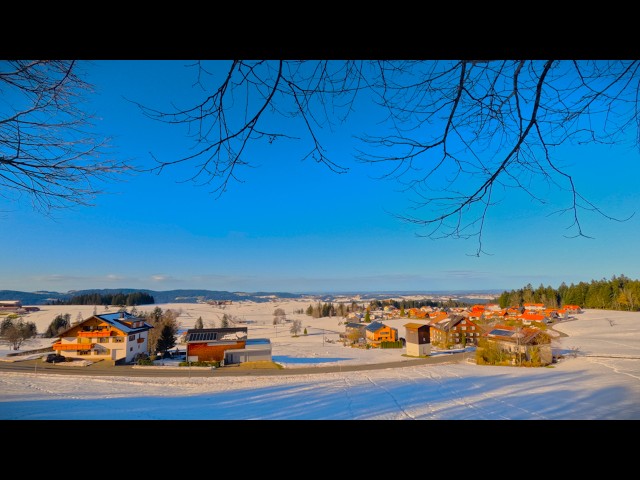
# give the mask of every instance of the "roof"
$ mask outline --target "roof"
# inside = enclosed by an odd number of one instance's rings
[[[127,312],[118,312],[109,314],[93,315],[108,323],[109,323],[119,329],[126,333],[132,333],[150,329],[155,327],[145,322],[144,322],[142,318],[137,317]],[[128,324],[135,321],[142,321],[144,326],[138,327],[132,327]]]
[[[353,322],[349,322],[345,324],[345,328],[356,329],[361,329],[365,328],[365,324]]]
[[[542,334],[542,330],[531,328],[518,328],[506,326],[498,326],[486,334],[487,337],[492,337],[496,340],[503,340],[513,342],[517,342],[524,345],[528,344],[541,343],[535,338]],[[543,339],[542,343],[546,343]]]
[[[186,343],[199,342],[224,341],[229,341],[242,339],[246,339],[248,330],[248,327],[232,327],[228,328],[191,329],[187,330],[186,339]]]
[[[96,314],[86,319],[78,324],[72,325],[71,327],[60,333],[56,336],[64,336],[65,333],[95,318],[100,320],[120,330],[126,334],[132,334],[138,332],[145,331],[155,327],[143,321],[143,319],[135,316],[127,312],[114,312],[116,313],[100,314]],[[141,321],[142,325],[137,327],[133,327],[129,324],[136,321]]]
[[[375,322],[372,322],[364,328],[368,331],[375,332],[385,327],[386,326],[382,323],[377,321],[373,321]]]
[[[430,325],[436,328],[446,332],[450,331],[450,330],[463,320],[468,320],[463,315],[453,314],[446,318],[441,320],[431,321]]]
[[[511,337],[516,333],[515,330],[509,330],[497,328],[494,329],[487,333],[487,336],[496,336],[507,337]]]
[[[429,327],[429,325],[425,324],[412,323],[408,323],[403,325],[405,328],[412,329],[417,329],[423,327]]]

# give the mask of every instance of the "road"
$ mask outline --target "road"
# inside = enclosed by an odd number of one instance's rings
[[[243,369],[232,366],[210,369],[182,367],[177,368],[149,367],[143,368],[129,365],[115,366],[106,365],[99,362],[85,367],[68,366],[45,363],[40,359],[11,362],[0,362],[0,372],[26,372],[40,374],[52,374],[98,376],[162,377],[213,377],[238,376],[307,375],[311,374],[374,370],[415,366],[428,364],[457,363],[473,355],[468,352],[460,352],[394,362],[354,365],[339,365],[298,368],[270,369]]]

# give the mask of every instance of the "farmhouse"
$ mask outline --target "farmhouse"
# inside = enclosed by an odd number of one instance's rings
[[[83,359],[93,361],[103,360],[118,363],[128,363],[133,362],[138,354],[147,353],[148,347],[148,331],[153,327],[141,319],[126,312],[119,312],[107,314],[94,315],[64,331],[59,334],[59,341],[53,344],[53,349],[58,353],[66,357]]]

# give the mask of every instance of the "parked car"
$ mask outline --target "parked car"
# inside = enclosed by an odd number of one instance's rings
[[[51,354],[47,354],[44,360],[48,363],[59,363],[67,361],[65,356],[54,353],[49,353]]]

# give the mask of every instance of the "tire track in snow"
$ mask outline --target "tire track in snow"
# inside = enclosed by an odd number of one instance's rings
[[[484,409],[482,409],[476,405],[465,400],[465,396],[460,393],[457,389],[452,388],[446,380],[450,380],[450,377],[445,377],[432,371],[426,372],[431,379],[437,383],[439,387],[438,392],[444,399],[455,402],[457,404],[464,407],[473,412],[478,412],[482,415],[472,414],[470,418],[486,418],[489,413],[489,418],[492,418],[493,412],[488,412]],[[505,420],[510,419],[499,414],[498,415],[499,418]],[[450,392],[449,395],[445,394],[445,391]]]
[[[414,419],[420,418],[421,420],[424,415],[432,418],[429,418],[435,420],[439,419],[433,404],[430,402],[425,405],[423,404],[420,406],[422,410],[426,407],[429,411],[424,413],[411,414]],[[409,380],[416,385],[422,386],[422,383],[417,380],[416,375],[414,375],[407,373],[403,370],[404,371],[398,371],[398,377]],[[421,410],[416,407],[414,407],[413,410]],[[425,378],[424,375],[421,374],[422,378]]]
[[[609,369],[617,374],[625,375],[632,378],[636,380],[640,380],[640,376],[634,375],[625,371],[621,371],[618,367],[611,365],[605,360],[598,359],[594,359],[594,357],[585,357],[590,362],[604,367]]]
[[[477,388],[479,393],[485,398],[492,401],[496,401],[505,405],[509,408],[513,410],[519,410],[523,412],[532,417],[536,417],[539,419],[546,420],[547,418],[543,415],[536,411],[531,411],[519,406],[513,404],[503,399],[493,395],[491,395],[482,390],[482,386],[474,382],[470,382],[469,384]],[[465,377],[454,371],[450,372],[450,374],[459,379],[463,379],[468,380],[468,377]]]
[[[342,382],[343,386],[341,387],[344,391],[347,399],[347,410],[349,414],[349,418],[353,419],[356,416],[353,410],[353,399],[350,393],[350,389],[354,386],[349,382],[349,377],[346,375],[342,377]]]
[[[393,401],[397,406],[402,415],[403,415],[409,419],[414,420],[416,419],[408,412],[404,408],[398,401],[391,391],[385,387],[377,383],[373,380],[371,378],[367,373],[363,376],[373,385],[378,388],[383,390]]]

